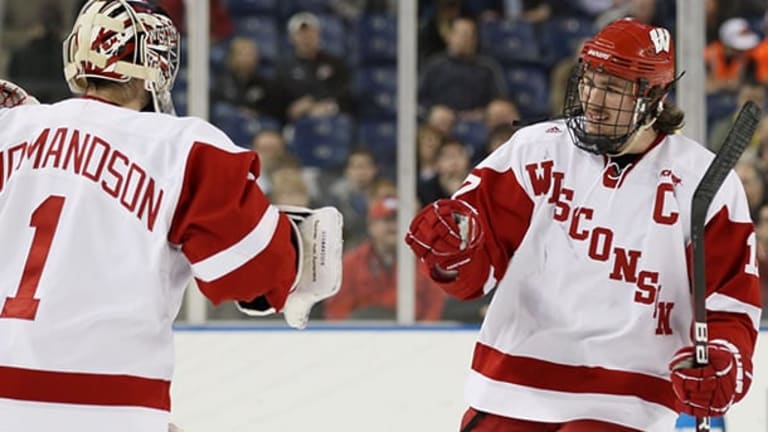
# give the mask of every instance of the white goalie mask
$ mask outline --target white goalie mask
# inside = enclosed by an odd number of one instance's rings
[[[124,83],[133,78],[144,80],[146,90],[151,94],[155,112],[175,114],[171,93],[178,68],[179,56],[179,34],[169,17],[159,10],[142,1],[120,0],[90,0],[82,7],[71,32],[63,43],[64,74],[71,90],[74,94],[84,94],[89,77]]]

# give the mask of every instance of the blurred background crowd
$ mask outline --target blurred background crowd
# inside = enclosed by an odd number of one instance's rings
[[[342,292],[315,311],[316,318],[390,320],[395,318],[397,226],[396,149],[397,35],[396,0],[199,0],[210,2],[210,121],[227,133],[236,145],[259,152],[263,170],[258,182],[274,203],[307,206],[334,205],[345,217],[345,254]],[[418,132],[412,147],[418,170],[418,201],[422,205],[454,193],[473,166],[526,124],[560,115],[566,82],[582,41],[608,22],[626,15],[676,31],[676,0],[418,0]],[[707,72],[706,86],[708,146],[717,149],[739,105],[750,99],[765,107],[768,81],[768,23],[765,0],[701,0],[706,14],[706,46],[702,56]],[[61,44],[83,0],[6,0],[2,9],[0,75],[22,85],[44,102],[55,102],[70,96],[62,74]],[[768,120],[765,116],[751,146],[736,168],[745,186],[756,227],[764,300],[768,302]],[[448,298],[427,277],[416,275],[416,320],[480,323],[489,298],[463,303]],[[182,64],[173,94],[179,116],[186,113],[187,89],[186,52],[182,48]],[[152,0],[164,7],[184,33],[184,2],[180,0]],[[210,309],[212,319],[241,319],[231,304]]]

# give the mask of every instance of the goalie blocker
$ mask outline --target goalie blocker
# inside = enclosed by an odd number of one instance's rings
[[[313,209],[295,206],[276,206],[290,219],[293,230],[293,238],[297,248],[297,275],[282,310],[285,320],[291,327],[302,329],[306,327],[312,307],[317,303],[336,294],[341,287],[343,242],[342,233],[343,219],[341,214],[336,208],[328,207]],[[265,316],[277,312],[262,296],[250,302],[236,302],[237,308],[242,312],[251,316]]]

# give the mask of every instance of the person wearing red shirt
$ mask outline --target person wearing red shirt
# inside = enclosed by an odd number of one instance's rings
[[[398,206],[396,197],[384,197],[371,202],[368,212],[368,225],[369,239],[345,253],[343,260],[343,269],[342,286],[339,293],[332,299],[325,302],[325,318],[335,320],[353,318],[382,319],[394,319],[395,315],[397,296],[396,282],[397,278],[396,255],[398,240],[396,216]],[[439,287],[422,272],[417,272],[416,289],[416,319],[421,320],[439,320],[442,312],[445,295]]]

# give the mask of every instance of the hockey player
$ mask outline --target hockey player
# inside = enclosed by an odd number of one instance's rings
[[[672,430],[679,412],[700,416],[721,416],[748,392],[752,375],[752,358],[760,315],[755,235],[742,185],[732,171],[710,208],[705,232],[710,366],[691,369],[692,340],[691,335],[692,309],[688,269],[690,208],[693,192],[714,155],[702,145],[674,132],[681,127],[685,115],[665,99],[675,80],[673,42],[667,29],[651,27],[629,18],[611,23],[584,44],[566,99],[565,118],[524,127],[472,171],[461,189],[450,198],[431,203],[413,219],[406,240],[417,256],[428,264],[432,276],[449,293],[463,299],[475,298],[496,289],[476,344],[464,395],[470,407],[464,416],[461,431],[547,431],[576,432],[625,431],[664,432]]]
[[[270,204],[256,183],[260,167],[256,153],[236,147],[223,133],[202,119],[174,117],[170,93],[178,67],[179,35],[168,17],[142,1],[90,0],[83,6],[64,47],[65,76],[72,90],[84,96],[50,105],[33,105],[20,89],[3,84],[4,106],[21,105],[0,111],[0,391],[0,431],[51,432],[163,432],[169,430],[170,382],[173,372],[172,324],[180,306],[185,288],[193,277],[204,294],[214,303],[233,301],[250,314],[281,312],[290,326],[304,328],[312,304],[335,293],[340,284],[341,248],[341,216],[335,209],[279,209]]]

